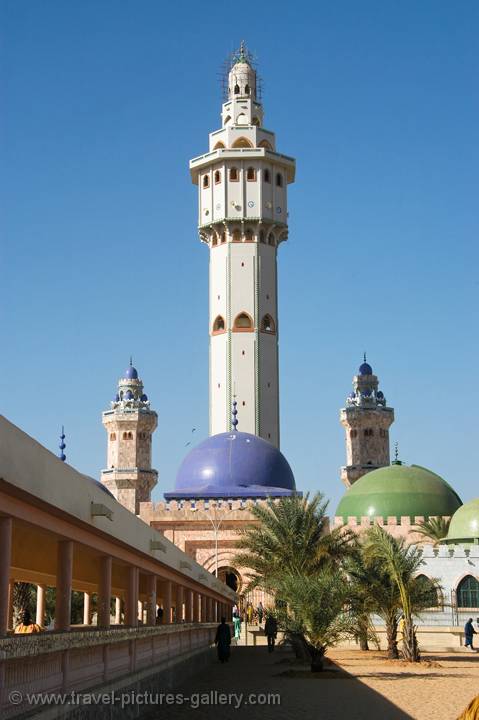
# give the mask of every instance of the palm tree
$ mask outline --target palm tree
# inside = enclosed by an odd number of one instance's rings
[[[421,523],[415,528],[416,532],[433,541],[433,545],[437,545],[447,536],[450,524],[450,520],[443,517],[431,517]]]
[[[312,575],[284,574],[278,584],[278,591],[283,601],[276,609],[275,613],[279,624],[295,650],[297,655],[309,660],[312,672],[317,672],[323,669],[324,654],[329,647],[351,634],[352,619],[348,610],[348,583],[343,573],[328,567]]]
[[[405,659],[416,663],[420,658],[416,635],[416,629],[413,622],[413,615],[426,607],[430,607],[434,602],[431,591],[431,584],[437,585],[436,581],[432,581],[426,585],[421,579],[416,577],[422,561],[422,550],[414,545],[407,546],[403,538],[395,538],[376,525],[366,533],[364,544],[365,557],[367,562],[379,563],[390,578],[392,585],[396,587],[399,594],[401,608],[404,620],[403,637],[403,647]]]
[[[308,492],[303,497],[295,495],[278,499],[269,498],[266,503],[252,506],[251,512],[257,522],[241,531],[237,546],[239,550],[235,558],[236,563],[251,570],[247,592],[257,586],[274,592],[280,578],[286,573],[301,575],[311,575],[323,567],[330,565],[337,565],[342,557],[348,552],[352,532],[336,529],[328,534],[326,511],[328,503],[321,493],[316,493],[310,501]]]

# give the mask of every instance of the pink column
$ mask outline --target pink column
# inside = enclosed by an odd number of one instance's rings
[[[193,592],[193,622],[198,623],[200,622],[200,597],[199,593],[195,592]]]
[[[127,625],[136,627],[138,624],[138,589],[139,575],[138,568],[130,566],[127,572],[127,585],[125,599],[125,624]]]
[[[111,556],[102,556],[100,564],[100,575],[98,593],[98,605],[97,626],[103,628],[110,628],[110,622],[111,589],[112,569],[112,560]]]
[[[57,574],[56,595],[55,622],[54,626],[56,630],[69,630],[71,622],[71,603],[72,581],[73,555],[73,541],[58,541],[57,560]]]
[[[0,636],[6,635],[8,629],[9,613],[9,584],[11,564],[12,544],[12,529],[13,525],[12,518],[6,517],[0,517]]]
[[[91,598],[90,593],[85,592],[83,595],[83,625],[91,625]]]
[[[176,587],[176,623],[181,623],[183,620],[183,607],[184,597],[183,586],[178,584]]]
[[[160,585],[162,586],[163,604],[163,613],[162,624],[171,624],[172,620],[172,581],[165,581]]]
[[[157,577],[153,574],[147,576],[147,608],[146,606],[147,614],[147,625],[151,626],[156,624],[156,609],[157,587]]]
[[[37,585],[36,610],[36,624],[42,627],[44,626],[45,618],[45,609],[46,593],[46,589],[45,585]]]
[[[193,593],[190,589],[186,589],[185,594],[185,621],[190,624],[193,620]]]

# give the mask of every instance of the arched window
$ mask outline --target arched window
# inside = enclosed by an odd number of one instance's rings
[[[236,316],[234,323],[233,330],[239,332],[253,332],[253,322],[251,316],[244,311]]]
[[[252,167],[248,167],[247,172],[247,181],[255,181],[256,179],[256,172],[255,168]]]
[[[213,324],[213,334],[217,334],[224,333],[225,331],[225,323],[224,318],[220,315],[218,315],[215,320]]]
[[[215,144],[213,150],[221,149],[225,149],[225,146],[223,142],[219,141]]]
[[[225,231],[222,231],[221,236],[221,242],[222,244],[226,242],[226,235]]]
[[[364,436],[367,437],[372,437],[374,434],[374,432],[372,428],[366,428],[364,431]]]
[[[272,246],[276,245],[275,244],[275,237],[273,233],[269,233],[268,238],[268,244]]]
[[[252,230],[248,228],[245,232],[245,242],[253,242],[254,240],[253,232]]]
[[[211,242],[212,246],[216,246],[217,244],[217,238],[216,234],[214,235],[213,236]]]
[[[264,182],[269,183],[271,182],[270,175],[270,171],[267,169],[265,169],[263,174]]]
[[[216,170],[214,174],[214,180],[215,184],[217,184],[221,182],[221,174],[219,170]]]
[[[265,234],[264,230],[260,230],[259,237],[260,244],[265,242]]]
[[[242,125],[247,125],[248,123],[248,118],[246,114],[244,113],[240,113],[237,117],[237,121],[236,119],[237,124]]]
[[[116,433],[111,433],[110,436],[110,441],[115,441],[116,439]]]
[[[357,431],[356,429],[352,429],[350,432],[350,437],[353,438],[357,437]]]
[[[131,431],[129,432],[128,433],[128,438],[129,440],[133,439],[133,435]]]
[[[232,235],[232,242],[241,242],[241,234],[240,230],[236,229],[234,229]]]
[[[264,139],[259,142],[258,147],[260,147],[271,150],[273,149],[272,146],[268,140],[267,140]]]
[[[277,173],[276,176],[276,184],[278,187],[282,187],[283,185],[283,176],[280,174],[282,173]]]
[[[207,175],[206,174],[203,178],[203,188],[208,188],[210,184],[209,176]]]
[[[238,84],[237,83],[234,87],[234,94],[239,94],[240,92],[240,88]]]
[[[249,95],[250,93],[250,88],[248,84],[246,84],[245,87],[245,94]]]
[[[238,181],[239,177],[238,173],[238,169],[236,167],[232,167],[231,169],[230,167],[230,171],[229,175],[230,181]]]
[[[122,438],[123,440],[127,440],[128,438],[128,434],[127,432],[123,432]]]
[[[457,607],[478,608],[479,606],[479,582],[472,576],[468,575],[462,579],[457,588]]]
[[[232,144],[232,148],[252,148],[253,146],[251,142],[246,138],[244,137],[240,137]]]
[[[426,599],[427,607],[437,607],[440,603],[440,599],[438,589],[432,580],[424,574],[419,574],[421,575],[416,576],[416,581],[420,587],[421,590],[424,594]]]
[[[273,318],[268,314],[267,314],[262,318],[261,325],[261,329],[263,332],[275,334],[275,324]]]
[[[260,122],[259,118],[255,116],[252,120],[252,124],[255,126],[260,126]]]

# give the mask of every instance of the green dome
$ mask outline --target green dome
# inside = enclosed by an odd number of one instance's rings
[[[451,519],[449,530],[445,542],[449,543],[466,542],[473,542],[479,540],[479,499],[474,499],[464,504],[456,511]]]
[[[438,475],[427,469],[416,465],[407,466],[399,463],[393,463],[392,465],[369,472],[358,480],[346,491],[337,508],[336,515],[342,517],[346,523],[348,517],[386,517],[394,516],[398,519],[403,516],[415,517],[444,516],[452,516],[462,503],[459,497],[449,484]]]

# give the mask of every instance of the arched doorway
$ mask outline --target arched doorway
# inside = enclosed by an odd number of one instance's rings
[[[239,575],[235,569],[231,567],[227,566],[222,567],[218,568],[218,579],[225,583],[229,587],[236,592],[239,592],[241,585],[241,580]]]

